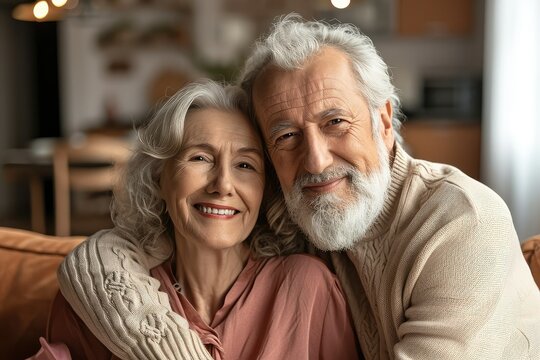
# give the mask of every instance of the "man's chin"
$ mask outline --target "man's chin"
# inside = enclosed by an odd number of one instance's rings
[[[358,226],[357,222],[353,220],[356,215],[330,205],[327,201],[324,207],[320,203],[317,210],[311,210],[309,214],[305,211],[300,210],[293,219],[302,230],[312,244],[321,251],[338,251],[352,249],[362,237],[365,232],[362,226]],[[340,202],[340,208],[344,205]]]
[[[314,194],[313,193],[311,197],[305,196],[304,197],[303,205],[313,213],[324,209],[330,207],[335,210],[345,210],[354,201],[349,194],[342,194],[339,192],[324,192],[326,193]]]

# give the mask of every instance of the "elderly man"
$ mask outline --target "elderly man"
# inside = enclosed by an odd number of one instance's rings
[[[246,64],[240,83],[251,96],[252,115],[259,127],[282,190],[273,201],[276,217],[272,223],[287,226],[295,222],[316,248],[326,251],[348,299],[362,352],[367,359],[540,359],[540,294],[523,259],[510,214],[504,203],[494,192],[452,167],[414,159],[405,153],[399,142],[399,103],[385,65],[369,39],[350,26],[332,26],[288,16],[276,23],[271,33],[257,44]],[[197,338],[186,328],[182,318],[172,313],[147,276],[148,269],[160,261],[146,256],[114,231],[98,233],[75,251],[64,263],[59,273],[62,291],[80,316],[111,350],[124,358],[207,358]],[[140,277],[122,278],[125,269],[140,273]],[[102,303],[96,293],[108,293],[110,302]],[[164,335],[155,342],[155,333]]]

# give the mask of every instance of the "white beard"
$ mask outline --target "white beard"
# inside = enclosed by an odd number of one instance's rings
[[[377,171],[367,174],[363,174],[351,165],[339,166],[330,169],[319,175],[307,174],[296,180],[292,191],[284,196],[288,211],[293,221],[297,223],[315,247],[321,250],[330,251],[347,250],[353,248],[355,244],[363,238],[383,209],[386,193],[390,183],[391,177],[389,162],[389,154],[380,136],[376,141],[380,167]],[[320,195],[312,200],[306,199],[302,191],[303,186],[308,183],[324,182],[334,178],[345,176],[349,182],[352,201],[347,201],[332,193]]]

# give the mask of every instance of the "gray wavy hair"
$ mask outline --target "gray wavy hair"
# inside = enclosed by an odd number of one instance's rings
[[[272,65],[284,70],[292,70],[301,68],[311,57],[317,54],[326,47],[332,47],[342,51],[349,57],[353,71],[356,77],[359,91],[367,100],[371,116],[373,136],[377,136],[381,124],[376,115],[378,109],[388,101],[392,104],[393,112],[392,120],[394,136],[397,142],[402,142],[402,138],[399,132],[402,115],[400,108],[400,101],[391,80],[387,66],[376,50],[370,38],[363,34],[355,26],[348,24],[341,24],[331,25],[321,21],[306,21],[297,14],[289,14],[276,20],[269,34],[257,41],[251,54],[247,60],[238,81],[241,86],[249,96],[248,110],[251,118],[258,125],[251,97],[254,83],[257,77],[267,66]],[[292,241],[300,242],[304,237],[297,226],[292,222],[286,209],[285,201],[276,176],[271,167],[267,176],[274,182],[268,186],[275,189],[274,196],[270,199],[267,214],[270,225]]]
[[[160,176],[167,160],[177,155],[182,146],[186,118],[190,111],[201,109],[218,109],[216,110],[246,112],[247,98],[243,90],[236,86],[225,86],[210,80],[204,80],[188,85],[174,95],[162,106],[145,126],[138,130],[138,145],[127,165],[116,189],[112,207],[113,221],[120,234],[156,257],[164,255],[157,252],[157,241],[165,233],[172,242],[174,234],[173,225],[166,210],[166,205],[160,194]],[[265,257],[292,253],[301,251],[303,245],[272,231],[264,216],[264,205],[270,189],[266,188],[257,223],[248,240],[253,253],[256,257]],[[271,184],[271,180],[265,182]]]

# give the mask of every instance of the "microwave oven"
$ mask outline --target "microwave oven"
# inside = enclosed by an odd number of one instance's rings
[[[457,118],[473,120],[480,120],[482,104],[482,80],[478,77],[431,77],[424,79],[422,91],[422,113],[427,116],[450,118]]]

